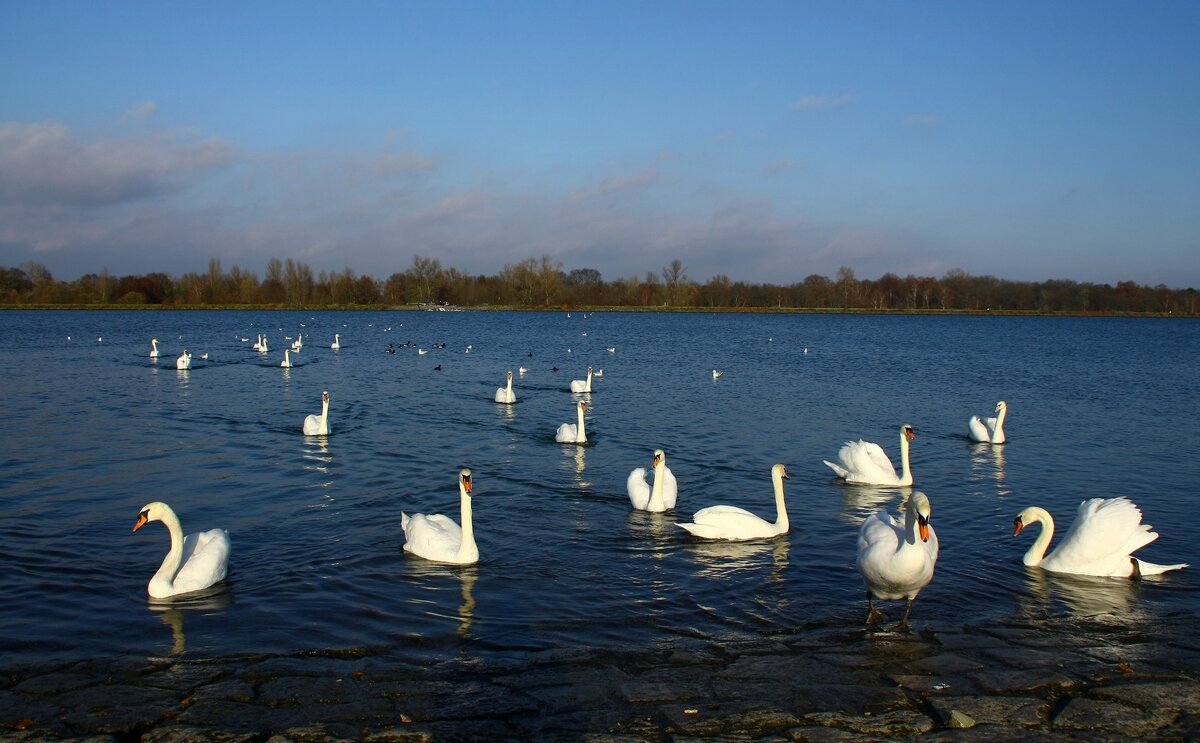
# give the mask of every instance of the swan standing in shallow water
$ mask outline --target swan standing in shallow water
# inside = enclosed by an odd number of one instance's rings
[[[984,419],[979,416],[972,416],[968,421],[969,436],[973,441],[986,443],[1001,444],[1006,442],[1003,426],[1006,415],[1007,406],[1005,401],[998,401],[995,410],[997,417]]]
[[[869,610],[867,624],[872,625],[883,619],[883,614],[873,607],[872,597],[887,600],[908,599],[905,611],[897,629],[906,629],[913,602],[921,589],[929,584],[933,576],[939,550],[937,535],[929,524],[931,508],[927,495],[917,491],[908,498],[903,525],[885,511],[873,514],[864,521],[859,532],[856,566],[866,585]]]
[[[910,424],[903,424],[900,429],[900,441],[902,474],[898,477],[892,464],[886,454],[878,444],[861,440],[846,442],[838,452],[839,465],[823,460],[837,475],[848,483],[891,486],[911,486],[914,481],[910,466],[909,455],[909,441],[916,438],[915,432]]]
[[[401,525],[405,535],[404,550],[422,558],[439,562],[457,564],[470,564],[478,562],[479,554],[473,533],[471,498],[472,488],[472,476],[469,468],[462,468],[459,474],[460,505],[461,511],[461,527],[448,517],[442,514],[429,515],[415,514],[411,517],[402,512]]]
[[[185,349],[185,350],[176,360],[176,368],[179,370],[186,370],[190,369],[191,365],[192,356],[189,351]]]
[[[157,339],[153,337],[151,341],[152,347],[151,351],[149,355],[150,358],[159,358],[160,355],[157,344]]]
[[[516,396],[512,389],[513,377],[511,369],[506,375],[506,387],[501,388],[497,388],[494,398],[495,402],[500,403],[511,404],[516,402]]]
[[[777,518],[773,524],[739,507],[724,505],[713,506],[702,509],[694,514],[693,523],[675,523],[695,536],[706,539],[736,541],[774,537],[789,531],[789,521],[785,505],[783,480],[789,478],[784,464],[775,464],[771,471],[774,490]]]
[[[593,375],[593,369],[589,366],[587,370],[587,375],[586,380],[572,380],[570,383],[570,391],[576,393],[589,393],[592,391],[591,386]]]
[[[292,368],[292,363],[290,359],[290,350],[285,348],[285,355],[283,360],[280,366],[283,368]]]
[[[561,424],[556,433],[555,440],[561,443],[574,443],[581,444],[586,443],[587,440],[585,431],[584,414],[588,408],[588,403],[581,401],[576,404],[577,410],[577,424],[565,423]]]
[[[1142,514],[1139,508],[1124,496],[1110,499],[1096,498],[1083,501],[1078,508],[1075,520],[1064,538],[1049,556],[1044,555],[1054,533],[1054,521],[1047,511],[1039,507],[1025,508],[1014,520],[1014,536],[1020,533],[1024,527],[1036,522],[1042,523],[1042,531],[1023,558],[1024,566],[1039,566],[1048,571],[1103,577],[1137,577],[1158,574],[1187,567],[1186,563],[1167,565],[1152,564],[1133,557],[1132,553],[1158,538],[1149,525],[1141,523]]]
[[[661,512],[674,509],[677,501],[677,481],[670,469],[666,465],[666,456],[664,450],[656,449],[653,454],[651,468],[655,474],[653,488],[645,481],[646,469],[640,467],[633,470],[627,480],[627,491],[634,509],[652,512]]]
[[[306,417],[303,423],[303,433],[306,435],[327,435],[330,433],[328,423],[328,416],[330,395],[327,390],[322,392],[322,411],[320,415],[310,414]]]
[[[231,544],[228,533],[223,529],[216,529],[189,535],[185,539],[181,524],[175,513],[166,503],[152,502],[142,507],[133,529],[134,533],[151,521],[162,521],[169,531],[171,546],[159,569],[151,579],[147,589],[151,598],[166,598],[205,589],[225,579]]]
[[[340,334],[335,333],[335,339],[331,345],[331,349],[336,350],[340,350]]]

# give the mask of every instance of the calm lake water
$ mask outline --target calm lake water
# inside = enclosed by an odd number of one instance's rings
[[[0,372],[6,411],[0,465],[0,661],[5,667],[75,659],[182,653],[193,658],[354,648],[417,664],[460,654],[524,653],[559,647],[659,647],[684,638],[745,639],[833,626],[861,627],[867,606],[854,564],[857,527],[868,513],[898,504],[901,490],[844,486],[823,464],[850,437],[879,442],[898,465],[898,426],[915,426],[912,460],[918,488],[929,495],[942,550],[934,580],[914,605],[913,625],[935,629],[964,622],[1008,624],[1026,631],[1071,621],[1145,625],[1200,613],[1194,516],[1200,462],[1191,445],[1200,402],[1200,322],[1162,319],[458,312],[68,312],[6,312],[0,315]],[[1042,505],[1057,517],[1061,537],[1085,497],[1129,495],[1162,536],[1138,555],[1156,563],[1190,562],[1195,567],[1143,582],[1058,578],[1020,564],[1033,536],[1011,537],[1013,516],[1027,505]],[[167,532],[159,523],[131,534],[140,506],[156,499],[173,505],[188,532],[224,526],[234,542],[228,580],[213,594],[164,606],[148,601],[145,587],[168,548]],[[402,552],[401,511],[458,515],[457,470],[472,468],[479,565],[465,568],[433,565]],[[770,467],[787,464],[788,536],[747,544],[703,544],[672,525],[708,504],[733,503],[773,519]],[[632,513],[624,485],[630,469],[646,467],[656,446],[666,450],[681,491],[676,513]],[[588,446],[557,444],[553,432],[576,415],[569,380],[582,378],[588,365],[604,371],[589,395]],[[1000,398],[1008,402],[1007,445],[995,448],[966,441],[967,418],[991,412]],[[330,393],[330,437],[305,437],[300,425]],[[304,348],[289,371],[279,368],[286,337],[304,333]],[[510,369],[519,403],[510,407],[492,401]],[[186,347],[196,356],[191,371],[176,371],[174,357]],[[273,350],[263,356],[250,348],[257,333],[267,333]],[[149,359],[150,338],[159,338],[163,358]],[[898,618],[903,605],[884,603],[889,618]]]

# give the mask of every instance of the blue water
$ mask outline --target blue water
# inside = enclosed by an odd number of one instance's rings
[[[57,660],[179,653],[195,658],[353,648],[416,663],[461,653],[521,653],[561,647],[655,647],[686,638],[742,640],[864,622],[867,604],[854,564],[857,525],[873,510],[897,505],[901,490],[846,487],[823,465],[848,438],[878,441],[897,463],[899,424],[913,424],[912,470],[931,501],[942,550],[935,578],[915,604],[913,624],[935,630],[967,621],[1011,625],[1025,631],[1081,618],[1121,625],[1198,614],[1200,561],[1191,520],[1200,465],[1191,443],[1200,403],[1200,323],[1162,319],[458,312],[6,312],[0,316],[0,371],[6,426],[0,449],[0,662],[9,666]],[[1139,554],[1154,563],[1192,562],[1196,567],[1140,583],[1059,578],[1021,566],[1032,536],[1011,537],[1012,518],[1029,504],[1055,513],[1061,537],[1085,497],[1130,496],[1163,536]],[[188,532],[224,526],[234,541],[230,575],[218,591],[164,606],[148,601],[144,588],[167,550],[167,533],[158,523],[131,534],[140,506],[156,499],[173,505]],[[466,568],[431,565],[401,551],[400,511],[458,514],[457,470],[472,468],[479,565]],[[791,533],[775,540],[742,544],[698,543],[672,524],[704,506],[727,502],[773,518],[770,467],[785,462]],[[665,448],[681,489],[677,513],[632,513],[624,489],[629,470],[646,466],[655,447]],[[555,444],[556,426],[575,419],[569,380],[582,378],[588,365],[604,371],[589,395],[588,446]],[[967,417],[991,412],[1000,398],[1009,403],[1006,446],[971,445],[965,438]],[[330,390],[332,436],[304,437],[300,425]],[[516,406],[491,401],[507,370],[515,371]],[[300,332],[306,341],[293,369],[281,370],[282,349]],[[173,358],[186,347],[195,355],[193,370],[177,372]],[[250,346],[259,332],[268,333],[273,350],[260,356]],[[163,358],[149,359],[150,337],[158,337]],[[344,348],[328,348],[337,331]]]

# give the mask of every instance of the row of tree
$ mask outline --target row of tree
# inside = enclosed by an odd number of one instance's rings
[[[163,273],[113,277],[106,269],[68,282],[56,280],[45,266],[36,262],[0,270],[0,305],[158,305],[181,306],[367,307],[438,303],[467,306],[574,307],[582,306],[740,308],[789,308],[835,310],[934,310],[1197,314],[1200,308],[1196,290],[1143,285],[1123,280],[1114,286],[1061,279],[1038,282],[1011,281],[953,270],[940,278],[887,273],[877,279],[858,279],[851,268],[842,267],[834,278],[813,274],[791,285],[752,284],[717,275],[702,284],[691,280],[683,263],[676,259],[660,271],[606,282],[593,267],[566,270],[548,255],[505,266],[498,276],[470,275],[442,266],[438,259],[415,255],[411,267],[381,280],[351,271],[314,273],[307,264],[292,259],[268,261],[264,277],[236,266],[224,271],[219,260],[210,260],[206,274],[189,273],[174,278]]]

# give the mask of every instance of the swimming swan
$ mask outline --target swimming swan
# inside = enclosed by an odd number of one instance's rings
[[[916,491],[908,498],[903,525],[884,510],[868,517],[861,526],[858,539],[856,566],[866,586],[869,610],[867,624],[872,625],[883,619],[883,614],[873,607],[872,597],[884,600],[907,599],[906,610],[896,629],[906,629],[913,602],[921,589],[929,584],[933,576],[939,550],[937,535],[929,524],[931,508],[927,495]]]
[[[972,416],[968,421],[969,436],[973,441],[997,444],[1005,443],[1006,439],[1003,429],[1007,408],[1006,402],[1000,401],[996,406],[997,417],[984,419],[979,416]]]
[[[306,417],[303,423],[303,433],[306,435],[327,435],[330,433],[328,423],[329,402],[330,398],[328,391],[323,391],[322,396],[322,411],[320,415],[310,414]]]
[[[179,370],[186,370],[190,369],[191,365],[192,356],[189,351],[185,349],[185,350],[176,360],[176,368]]]
[[[513,375],[511,369],[506,375],[507,383],[505,388],[497,388],[494,396],[495,402],[500,403],[511,404],[516,402],[516,396],[512,389]]]
[[[443,514],[428,515],[415,514],[411,517],[402,512],[401,525],[405,535],[404,550],[422,558],[438,562],[457,564],[472,564],[478,562],[479,554],[473,534],[471,499],[472,487],[472,476],[469,468],[461,468],[459,475],[459,482],[461,517],[462,527]]]
[[[181,524],[175,513],[166,503],[152,502],[142,507],[133,528],[134,533],[148,523],[154,521],[162,521],[169,531],[171,546],[159,569],[151,579],[147,588],[149,596],[153,598],[166,598],[205,589],[225,579],[231,546],[229,535],[225,529],[216,529],[189,535],[185,539]]]
[[[1014,520],[1014,536],[1032,523],[1041,522],[1043,526],[1040,534],[1023,558],[1024,566],[1039,566],[1048,571],[1105,577],[1139,577],[1187,567],[1186,563],[1167,565],[1152,564],[1133,557],[1132,553],[1158,538],[1149,525],[1141,523],[1141,510],[1124,496],[1110,499],[1096,498],[1083,501],[1078,508],[1074,522],[1064,538],[1049,556],[1044,555],[1054,533],[1054,521],[1047,511],[1039,507],[1025,508]]]
[[[674,509],[677,501],[677,480],[666,464],[666,456],[664,450],[656,449],[653,453],[651,468],[654,473],[654,484],[652,489],[646,481],[646,469],[640,467],[633,470],[627,480],[627,490],[633,509],[653,512],[661,512]]]
[[[340,334],[335,334],[335,339],[331,345],[331,349],[336,350],[340,350],[341,347],[340,342]]]
[[[149,355],[150,358],[159,358],[159,352],[156,338],[152,338],[151,345],[152,343],[152,349]]]
[[[290,349],[285,349],[285,355],[283,360],[280,366],[283,368],[292,368],[292,363],[290,359]]]
[[[911,472],[909,458],[909,441],[916,438],[915,432],[909,424],[903,424],[900,429],[900,441],[902,473],[898,478],[893,466],[886,454],[878,444],[862,441],[847,441],[838,452],[839,465],[823,460],[838,476],[850,483],[873,485],[900,486],[912,485],[914,480]]]
[[[570,391],[576,393],[589,393],[592,391],[591,386],[593,375],[593,369],[589,366],[587,370],[587,375],[586,380],[572,380],[570,383]]]
[[[713,506],[702,509],[694,514],[693,523],[675,523],[680,527],[699,538],[735,541],[774,537],[789,531],[789,522],[784,500],[783,479],[789,479],[785,466],[781,464],[775,464],[771,471],[774,489],[777,518],[773,524],[739,507],[724,505]]]
[[[577,410],[577,424],[565,423],[561,424],[556,433],[555,440],[561,443],[574,443],[581,444],[587,441],[584,422],[584,413],[589,408],[586,402],[581,401],[576,404]]]

